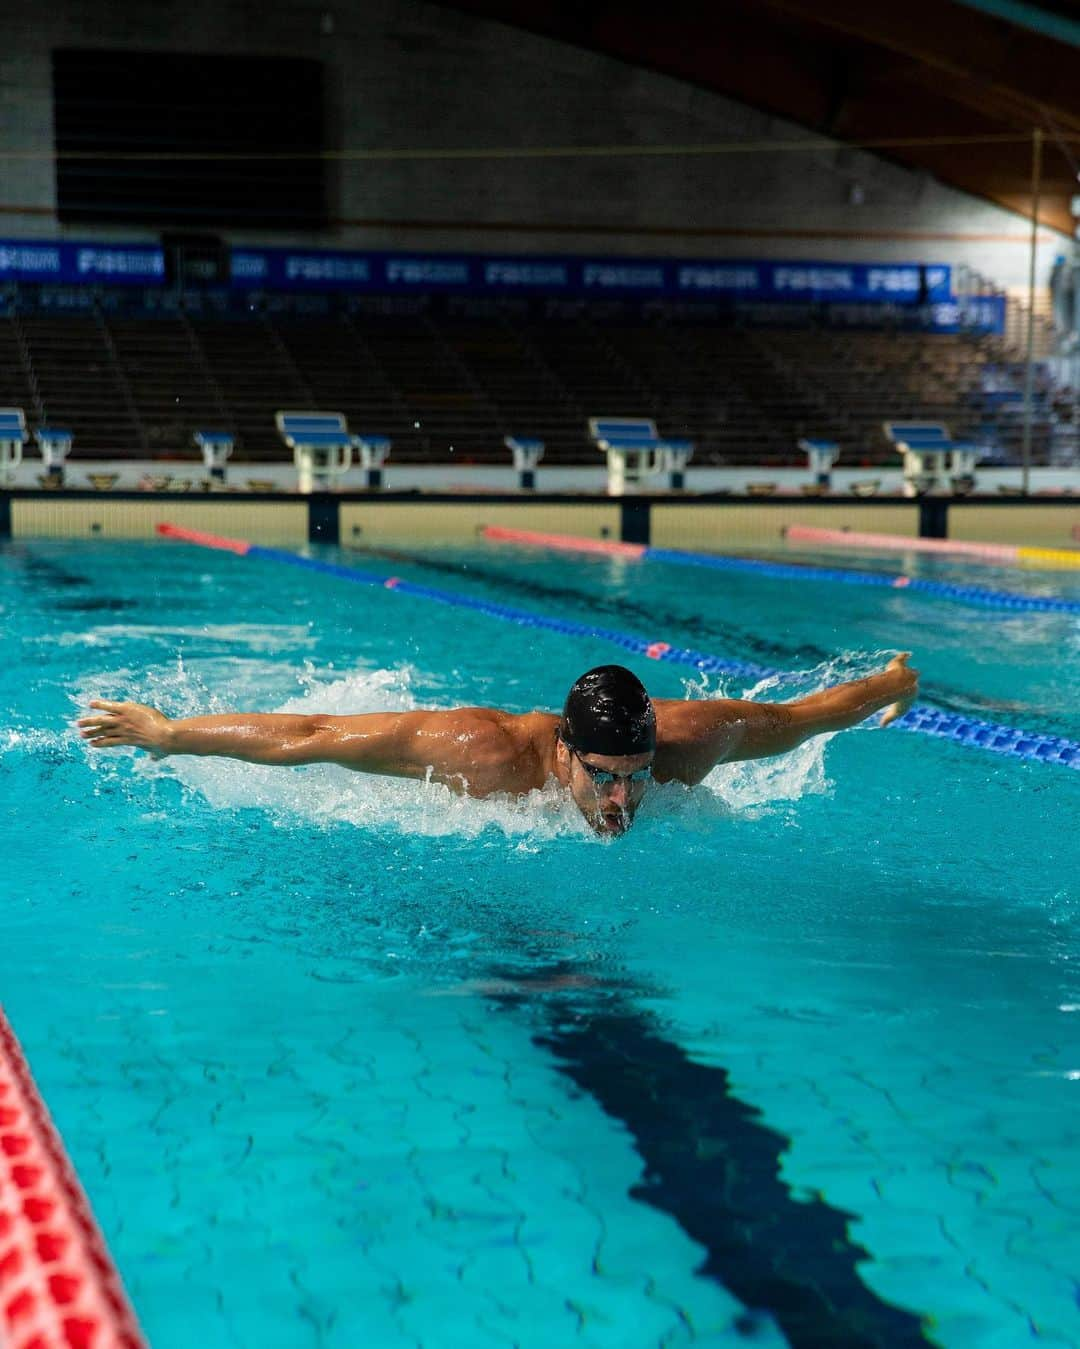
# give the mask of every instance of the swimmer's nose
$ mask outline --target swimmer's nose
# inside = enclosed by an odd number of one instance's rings
[[[620,807],[625,807],[629,799],[630,785],[625,779],[617,780],[611,784],[608,790],[608,800]]]

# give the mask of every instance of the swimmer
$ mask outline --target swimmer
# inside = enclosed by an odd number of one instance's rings
[[[489,707],[351,715],[227,714],[172,720],[149,705],[93,699],[90,713],[77,721],[82,737],[96,748],[135,746],[156,755],[221,756],[264,765],[293,766],[327,762],[368,773],[438,781],[460,793],[482,798],[497,793],[523,795],[553,780],[570,795],[593,830],[607,837],[627,831],[651,782],[697,785],[719,764],[782,754],[814,736],[850,728],[884,708],[883,726],[902,714],[917,695],[918,673],[907,665],[909,653],[900,653],[881,672],[789,702],[772,704],[737,700],[652,700],[637,677],[620,665],[600,666],[582,675],[570,689],[561,716],[544,712],[513,714]]]

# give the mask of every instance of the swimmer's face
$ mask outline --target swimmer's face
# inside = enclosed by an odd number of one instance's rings
[[[611,756],[580,752],[559,741],[559,752],[568,770],[568,784],[573,799],[592,828],[601,836],[614,837],[623,834],[629,829],[651,779],[652,753],[627,756]]]

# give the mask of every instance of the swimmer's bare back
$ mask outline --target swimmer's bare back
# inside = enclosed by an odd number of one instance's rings
[[[558,716],[540,711],[521,715],[488,708],[376,713],[347,716],[239,713],[171,720],[151,706],[93,699],[90,712],[77,721],[82,737],[96,748],[135,746],[156,755],[218,756],[266,765],[295,766],[326,762],[369,773],[416,779],[430,778],[478,798],[497,793],[523,794],[543,786],[551,775],[561,780],[556,753]],[[652,767],[654,780],[698,784],[718,763],[767,757],[789,751],[813,736],[847,729],[885,708],[884,724],[902,714],[917,695],[918,676],[901,653],[877,674],[786,703],[760,703],[741,700],[656,700],[657,744]]]

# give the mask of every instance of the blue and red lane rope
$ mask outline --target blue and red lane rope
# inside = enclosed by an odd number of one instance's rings
[[[1080,602],[931,580],[892,573],[881,573],[743,558],[579,538],[561,535],[488,526],[482,536],[494,542],[506,542],[572,552],[585,552],[723,571],[748,573],[777,579],[830,582],[857,586],[899,590],[984,608],[1015,612],[1042,612],[1080,615]]]
[[[679,647],[664,641],[543,615],[354,568],[310,558],[285,550],[251,543],[168,524],[160,524],[157,531],[165,537],[246,557],[289,565],[358,584],[368,585],[466,610],[520,626],[610,642],[631,653],[667,663],[688,666],[700,671],[756,680],[786,673],[764,666]],[[1060,737],[962,717],[918,703],[893,724],[899,728],[1006,755],[1080,769],[1080,743]]]

